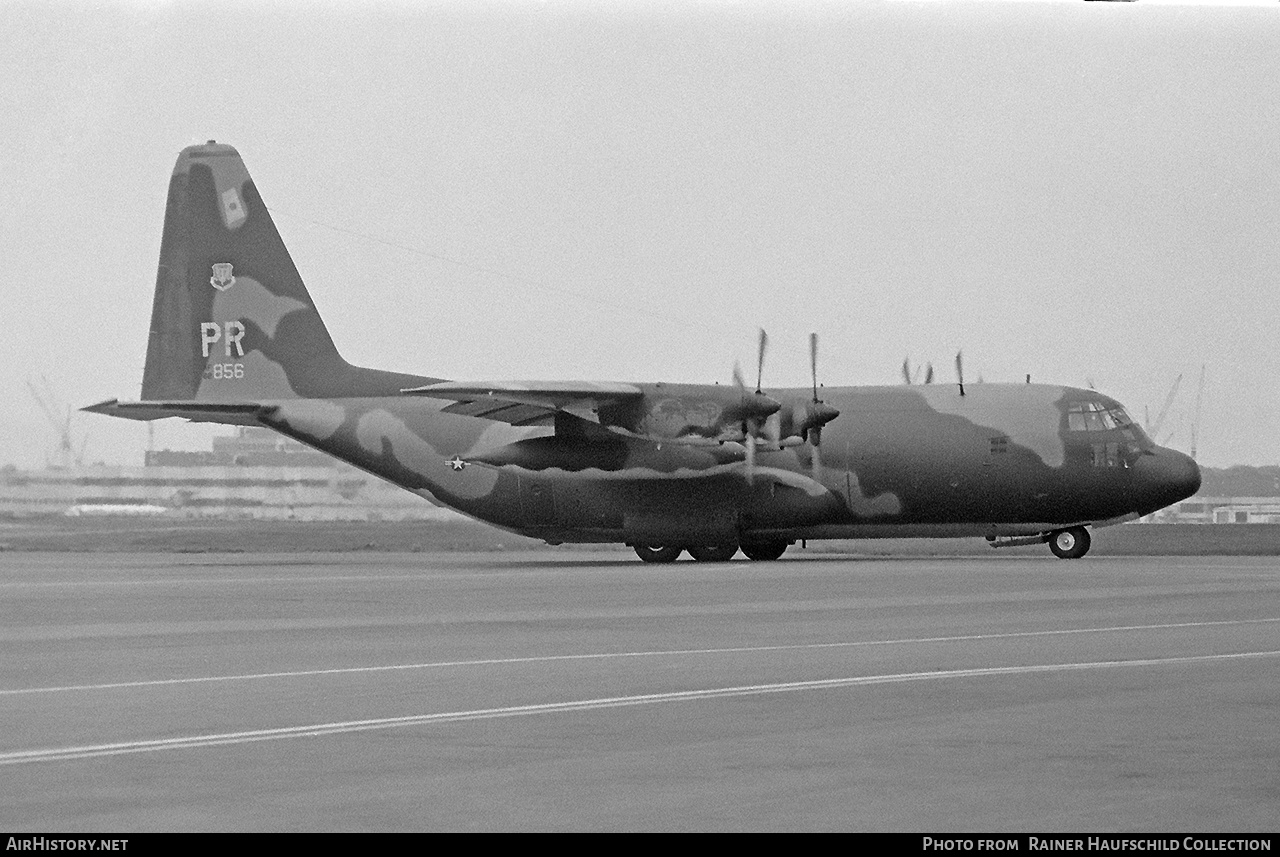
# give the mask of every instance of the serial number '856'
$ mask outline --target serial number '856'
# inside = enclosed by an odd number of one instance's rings
[[[216,380],[227,379],[236,379],[243,378],[245,374],[244,364],[237,362],[226,362],[224,363],[213,363],[206,371],[206,376]]]

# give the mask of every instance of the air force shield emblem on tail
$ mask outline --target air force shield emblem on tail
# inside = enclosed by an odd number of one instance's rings
[[[235,284],[235,279],[233,272],[233,265],[230,263],[216,263],[212,265],[212,276],[209,283],[216,289],[220,291],[225,291]]]

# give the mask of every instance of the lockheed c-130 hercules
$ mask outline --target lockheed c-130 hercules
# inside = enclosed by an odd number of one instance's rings
[[[461,382],[352,366],[340,356],[237,150],[211,141],[180,153],[169,187],[153,310],[140,401],[104,401],[85,410],[138,420],[180,417],[195,421],[268,427],[446,506],[499,527],[549,542],[626,543],[648,562],[673,562],[684,550],[697,560],[729,560],[739,549],[752,560],[774,560],[798,540],[892,537],[984,537],[995,546],[1046,542],[1057,557],[1078,558],[1090,548],[1089,528],[1134,519],[1194,494],[1201,480],[1190,457],[1156,445],[1114,400],[1092,390],[1044,384],[970,384],[953,384],[821,387],[817,383],[817,340],[810,338],[813,387],[765,392],[760,385],[765,339],[761,336],[756,389],[735,385],[585,382]]]

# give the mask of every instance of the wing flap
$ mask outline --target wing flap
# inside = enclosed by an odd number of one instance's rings
[[[445,382],[401,390],[401,394],[452,400],[456,403],[443,408],[444,412],[505,422],[515,425],[551,425],[556,411],[562,411],[598,423],[597,411],[602,404],[640,399],[644,392],[636,385],[608,382],[561,381],[546,382],[502,381],[498,382]]]
[[[442,412],[487,419],[517,425],[552,425],[556,410],[544,407],[500,401],[482,400],[481,401],[461,402],[443,408]]]

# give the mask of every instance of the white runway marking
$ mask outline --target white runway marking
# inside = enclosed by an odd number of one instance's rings
[[[1018,632],[990,634],[804,644],[626,652],[613,652],[479,659],[245,674],[131,681],[109,683],[10,689],[0,689],[0,696],[43,693],[104,690],[203,683],[401,671],[452,667],[505,665],[565,661],[699,655],[733,654],[778,651],[813,650],[876,646],[976,641],[1117,632],[1272,623],[1280,622],[1280,617],[1242,620],[1229,620]]]
[[[60,588],[163,585],[168,586],[186,586],[248,584],[275,584],[345,582],[400,582],[425,580],[422,574],[399,574],[395,575],[343,575],[248,577],[226,578],[213,577],[205,578],[162,578],[72,581],[12,581],[0,583],[0,588]],[[461,579],[480,576],[479,574],[454,574],[446,578],[442,575],[433,577],[432,580],[449,579]]]
[[[0,765],[71,760],[165,750],[190,749],[302,737],[315,737],[406,726],[448,723],[650,704],[689,701],[915,681],[1071,671],[1132,666],[1158,666],[1251,658],[1280,656],[1280,650],[1152,659],[964,669],[892,674],[718,688],[561,702],[338,722],[128,742],[0,753]]]

